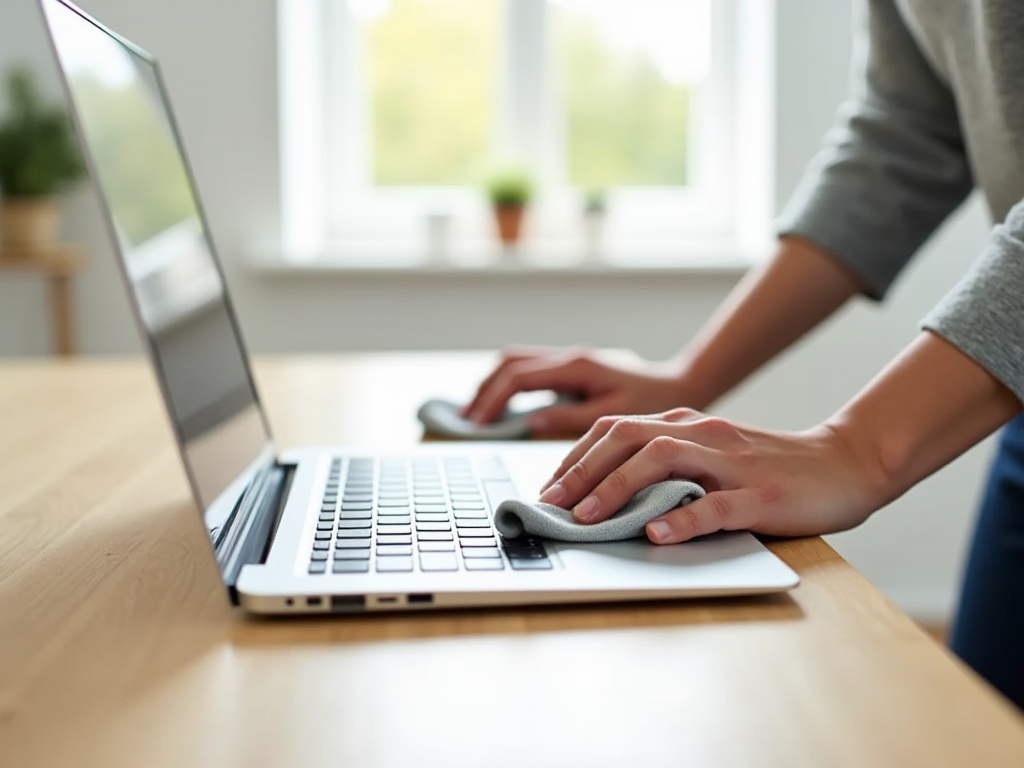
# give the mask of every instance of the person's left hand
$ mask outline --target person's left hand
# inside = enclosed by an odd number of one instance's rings
[[[780,536],[814,535],[848,529],[861,523],[887,499],[885,480],[877,462],[857,455],[835,429],[824,424],[798,434],[758,430],[688,409],[674,409],[653,417],[601,417],[574,447],[544,489],[539,501],[571,509],[579,523],[597,523],[611,516],[638,491],[653,483],[668,479],[689,479],[703,486],[708,494],[647,524],[646,533],[654,543],[670,544],[721,530],[746,530]]]

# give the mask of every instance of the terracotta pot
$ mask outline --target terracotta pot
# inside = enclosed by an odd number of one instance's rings
[[[494,207],[494,211],[499,237],[502,243],[506,245],[514,245],[520,240],[525,211],[525,206],[519,205],[499,205]]]
[[[0,203],[0,252],[12,257],[29,256],[33,253],[48,250],[56,244],[60,222],[58,206],[54,200],[49,198],[38,199],[9,199]]]

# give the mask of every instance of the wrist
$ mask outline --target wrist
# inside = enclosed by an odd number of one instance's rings
[[[841,410],[820,425],[819,429],[840,460],[848,466],[855,477],[858,490],[863,496],[869,512],[876,510],[899,496],[905,489],[900,480],[908,463],[909,450],[891,435],[879,435],[868,428],[852,414],[845,410]]]
[[[712,377],[700,370],[699,364],[687,355],[680,355],[669,362],[669,369],[674,391],[677,395],[678,405],[701,411],[705,411],[709,409],[722,393],[715,391]]]

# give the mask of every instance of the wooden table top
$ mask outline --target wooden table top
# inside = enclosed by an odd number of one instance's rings
[[[255,766],[787,766],[1024,766],[1024,719],[905,617],[819,538],[777,542],[770,545],[803,579],[796,591],[773,597],[320,619],[254,620],[230,608],[208,551],[151,375],[141,359],[97,361],[9,361],[0,363],[0,766],[251,768]],[[461,396],[489,363],[481,355],[387,355],[262,360],[257,378],[281,444],[345,442],[394,446],[419,440],[414,406],[429,394]]]

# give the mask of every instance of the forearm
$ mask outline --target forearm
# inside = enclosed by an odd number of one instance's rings
[[[873,489],[874,509],[884,505],[962,453],[1020,412],[1021,404],[1015,395],[984,368],[941,337],[925,331],[857,396],[825,423],[866,469],[866,480]]]
[[[768,263],[747,275],[733,291],[706,326],[678,357],[682,387],[690,400],[683,405],[704,409],[829,316],[852,296],[862,291],[863,285],[837,261],[807,240],[795,238],[781,238],[775,255]]]

